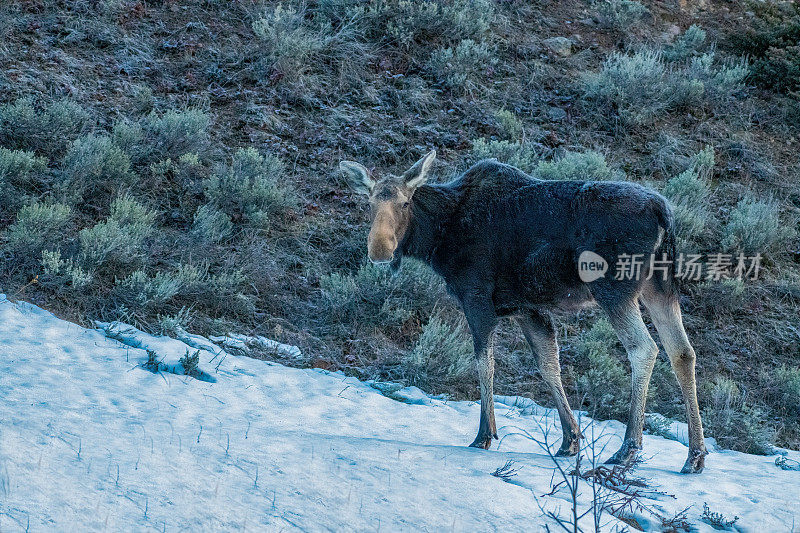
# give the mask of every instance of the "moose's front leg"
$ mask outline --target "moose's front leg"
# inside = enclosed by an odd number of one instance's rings
[[[481,400],[481,407],[480,420],[478,434],[470,446],[479,448],[490,449],[492,439],[498,439],[496,428],[496,424],[494,411],[493,388],[494,359],[491,343],[491,339],[489,339],[485,347],[478,349],[478,340],[475,341],[476,347],[476,364],[479,381]]]
[[[497,318],[492,301],[488,298],[474,298],[463,302],[464,311],[473,336],[477,371],[479,380],[481,400],[481,409],[479,429],[477,436],[470,446],[486,449],[490,447],[492,439],[498,439],[494,411],[493,384],[494,362],[492,340],[492,333],[497,323]]]

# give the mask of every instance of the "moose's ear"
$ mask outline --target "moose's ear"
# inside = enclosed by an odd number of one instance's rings
[[[356,162],[350,161],[341,161],[339,167],[343,174],[349,186],[353,191],[361,194],[370,195],[374,187],[376,182],[370,177],[369,172],[364,166]]]
[[[406,171],[402,177],[404,184],[409,188],[413,190],[426,182],[430,168],[436,156],[436,151],[432,150],[413,165],[410,169]]]

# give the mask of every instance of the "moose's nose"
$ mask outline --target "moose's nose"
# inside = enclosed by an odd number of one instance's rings
[[[374,264],[378,265],[382,265],[391,263],[394,258],[394,257],[393,253],[387,258],[377,258],[370,256],[369,255],[369,260]]]
[[[373,235],[372,238],[368,239],[368,256],[371,262],[377,264],[389,263],[393,260],[395,250],[397,246],[397,241],[394,235]]]
[[[368,256],[370,261],[375,264],[383,264],[391,262],[394,257],[394,252],[395,246],[377,245],[373,245],[368,248]]]
[[[395,219],[391,211],[392,210],[382,209],[376,215],[371,228],[367,240],[367,246],[369,259],[374,263],[378,264],[392,261],[398,242],[395,232]]]

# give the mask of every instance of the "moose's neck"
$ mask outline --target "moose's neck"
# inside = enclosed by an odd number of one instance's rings
[[[408,255],[424,261],[430,264],[434,253],[458,204],[460,196],[459,192],[448,184],[442,185],[423,185],[416,190],[413,197],[411,219],[408,230],[400,246],[404,255]]]

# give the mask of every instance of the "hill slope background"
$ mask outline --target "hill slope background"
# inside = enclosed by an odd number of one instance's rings
[[[773,444],[794,448],[800,445],[799,263],[796,101],[798,14],[792,4],[739,2],[527,1],[457,0],[450,2],[329,0],[294,2],[31,0],[0,5],[0,174],[1,282],[5,291],[88,325],[92,319],[125,321],[151,332],[174,334],[181,329],[213,336],[246,331],[300,346],[305,356],[297,360],[265,351],[260,356],[300,366],[339,370],[361,378],[399,381],[456,399],[477,398],[467,330],[439,282],[422,266],[408,263],[398,278],[365,264],[366,207],[346,191],[335,171],[339,159],[357,159],[379,173],[400,171],[432,147],[441,155],[433,174],[443,181],[482,157],[496,157],[546,179],[631,179],[665,192],[677,209],[682,251],[697,253],[763,253],[765,265],[759,280],[686,283],[683,304],[688,331],[697,351],[701,401],[708,433],[727,447],[765,454]],[[623,418],[627,408],[627,361],[607,323],[593,311],[561,321],[562,364],[571,401],[599,418]],[[521,334],[504,324],[497,340],[497,392],[549,401]],[[663,356],[657,365],[648,408],[679,420],[683,414],[678,388]]]

